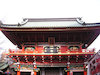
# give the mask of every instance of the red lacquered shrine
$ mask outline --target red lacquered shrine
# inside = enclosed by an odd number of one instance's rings
[[[100,24],[98,23],[86,23],[81,20],[81,18],[44,18],[36,19],[28,18],[30,19],[25,18],[22,23],[16,24],[2,24],[1,22],[1,30],[13,44],[17,45],[19,49],[15,50],[9,50],[9,52],[8,54],[14,61],[13,65],[10,66],[14,67],[15,71],[17,71],[17,75],[87,75],[87,71],[86,64],[87,59],[91,57],[91,56],[95,54],[94,49],[90,50],[87,50],[87,48],[96,38],[99,35],[100,31]]]

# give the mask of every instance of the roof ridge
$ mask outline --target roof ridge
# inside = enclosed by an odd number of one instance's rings
[[[25,18],[22,20],[28,20],[28,22],[48,22],[53,21],[51,22],[56,21],[78,21],[76,20],[81,18]]]

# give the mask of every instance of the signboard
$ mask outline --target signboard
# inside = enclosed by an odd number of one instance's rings
[[[69,50],[72,51],[76,52],[79,51],[80,47],[78,46],[69,46]]]
[[[71,70],[83,70],[84,69],[83,64],[71,64],[70,67]]]

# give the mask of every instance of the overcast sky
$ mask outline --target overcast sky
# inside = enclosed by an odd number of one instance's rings
[[[77,17],[82,17],[83,21],[88,22],[100,22],[100,0],[0,0],[0,21],[1,19],[3,23],[7,23],[12,24],[12,23],[14,24],[22,21],[23,18],[60,18]],[[7,45],[9,42],[9,46],[7,48],[16,48],[8,41],[7,40],[7,39],[2,36],[4,35],[0,32],[0,47],[4,45],[5,45],[4,49],[5,47],[6,49],[6,43]],[[99,45],[98,47],[96,46],[100,43],[98,43],[100,40],[100,37],[99,40],[96,42],[97,43],[97,44],[95,45],[93,45],[89,48],[94,48],[93,46],[95,46],[96,48],[96,49],[100,49]],[[3,45],[1,45],[2,41],[3,43]]]

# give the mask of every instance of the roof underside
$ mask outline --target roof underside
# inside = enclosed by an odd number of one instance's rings
[[[88,25],[78,21],[80,19],[72,18],[68,18],[64,19],[65,18],[61,19],[27,19],[29,20],[25,19],[26,20],[28,20],[22,24],[14,25],[1,25],[2,32],[16,45],[18,45],[20,47],[21,44],[28,42],[48,42],[48,37],[55,37],[55,42],[67,42],[65,43],[72,42],[78,42],[83,43],[83,47],[85,48],[84,44],[85,45],[86,44],[90,45],[95,39],[99,34],[100,32],[100,24],[88,24]]]
[[[3,32],[14,44],[19,46],[24,43],[29,42],[48,42],[48,37],[55,37],[55,42],[67,42],[65,43],[72,42],[80,42],[81,43],[90,45],[95,39],[99,34],[100,31],[98,30],[77,30],[75,31],[3,31]]]

